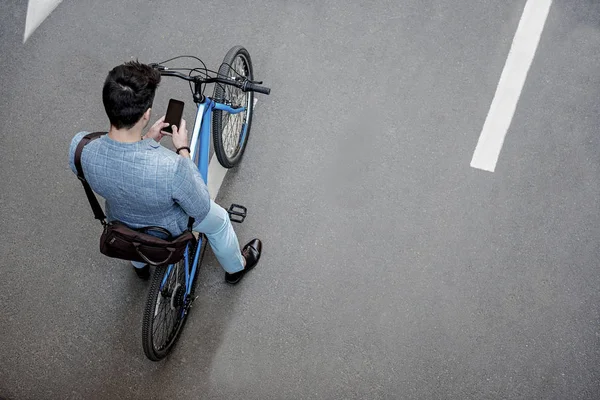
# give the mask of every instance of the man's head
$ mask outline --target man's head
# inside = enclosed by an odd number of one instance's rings
[[[103,101],[106,112],[111,124],[118,129],[128,129],[132,127],[148,112],[146,116],[149,119],[149,110],[152,105],[156,89],[160,81],[161,76],[159,72],[149,66],[135,61],[131,61],[113,68],[109,73],[105,81],[103,89]]]

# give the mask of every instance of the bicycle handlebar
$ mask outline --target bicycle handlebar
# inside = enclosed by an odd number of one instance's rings
[[[270,94],[271,89],[263,86],[258,85],[250,81],[245,80],[246,87],[241,89],[244,91],[248,90],[268,95]]]
[[[241,81],[234,79],[217,76],[215,77],[204,78],[199,76],[191,76],[175,71],[171,71],[166,67],[156,64],[149,64],[154,68],[158,69],[162,76],[172,76],[192,82],[205,84],[212,83],[221,83],[234,86],[240,88],[243,92],[251,91],[269,95],[271,90],[272,89],[259,85],[263,82],[254,82],[247,79],[247,78]]]

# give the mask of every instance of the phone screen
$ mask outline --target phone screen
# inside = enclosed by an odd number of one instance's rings
[[[174,99],[170,99],[167,110],[165,118],[165,122],[170,125],[162,130],[167,132],[172,133],[172,129],[171,126],[174,125],[179,129],[181,120],[183,115],[184,102]]]

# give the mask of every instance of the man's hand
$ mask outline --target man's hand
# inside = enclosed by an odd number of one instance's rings
[[[188,140],[188,133],[186,127],[186,121],[182,118],[179,129],[174,125],[172,125],[172,130],[173,132],[172,137],[172,141],[175,148],[176,149],[183,147],[189,147]]]
[[[167,132],[165,132],[161,130],[169,125],[169,124],[164,122],[165,116],[163,116],[153,125],[152,126],[143,138],[146,139],[153,139],[158,142],[166,135],[171,135]]]

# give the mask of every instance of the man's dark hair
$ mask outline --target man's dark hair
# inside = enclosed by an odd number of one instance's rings
[[[110,71],[105,81],[103,89],[103,101],[106,112],[111,124],[118,129],[124,128],[128,129],[137,123],[146,111],[152,105],[156,89],[161,79],[160,72],[147,65],[134,61],[130,61],[116,67]]]

